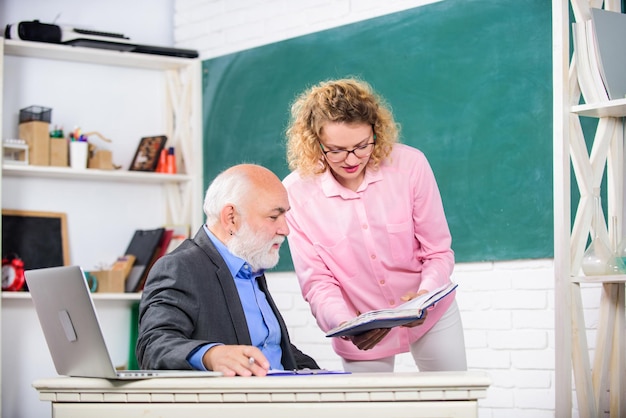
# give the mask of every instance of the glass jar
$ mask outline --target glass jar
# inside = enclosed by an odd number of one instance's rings
[[[595,190],[593,199],[592,236],[591,242],[584,253],[582,263],[582,270],[586,276],[590,276],[618,274],[615,270],[615,261],[616,257],[607,242],[600,237],[599,230],[600,222],[604,222],[601,218],[601,205],[599,191]]]

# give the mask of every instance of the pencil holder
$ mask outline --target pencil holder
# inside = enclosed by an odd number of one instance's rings
[[[71,168],[78,169],[87,169],[88,147],[88,141],[71,141],[69,145],[70,145],[70,164]]]

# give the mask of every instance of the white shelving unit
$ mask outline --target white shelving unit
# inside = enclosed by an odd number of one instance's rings
[[[554,118],[554,250],[555,272],[555,327],[556,417],[571,417],[575,407],[580,417],[626,417],[625,305],[624,286],[626,275],[586,276],[581,272],[582,259],[592,228],[593,192],[602,186],[602,177],[606,176],[606,189],[601,193],[606,199],[607,212],[605,219],[617,219],[615,223],[607,222],[598,228],[599,234],[609,242],[624,237],[624,118],[626,114],[626,99],[595,103],[580,104],[581,94],[575,59],[570,58],[570,35],[569,6],[573,10],[575,21],[582,22],[591,19],[590,7],[621,12],[621,2],[616,0],[553,0]],[[596,343],[592,354],[588,343],[583,290],[595,287],[600,289],[600,316],[597,322]],[[592,138],[586,139],[580,121],[583,117],[597,118],[598,125]],[[576,186],[580,193],[580,200],[572,203],[571,186]],[[575,207],[575,215],[573,224],[570,214]],[[587,151],[586,141],[591,143],[591,152]],[[575,183],[570,177],[573,169]]]
[[[184,184],[192,181],[192,176],[184,174],[173,174],[149,173],[128,171],[91,169],[83,171],[77,175],[76,170],[70,168],[20,165],[8,165],[3,167],[2,172],[3,176],[8,177],[29,177],[40,178],[44,177],[52,179],[61,179],[77,181],[85,181],[90,182],[94,181],[132,183],[169,184]]]
[[[80,265],[88,271],[111,263],[125,251],[135,229],[151,229],[166,225],[188,225],[192,234],[202,225],[202,197],[201,60],[3,39],[0,43],[0,89],[3,98],[0,110],[0,130],[4,138],[16,137],[19,109],[33,105],[52,107],[52,126],[62,123],[66,132],[79,125],[84,131],[97,131],[113,141],[109,144],[99,143],[97,138],[92,139],[96,145],[112,150],[114,164],[122,166],[119,170],[77,170],[61,167],[4,165],[0,177],[3,209],[62,212],[67,216],[70,263]],[[2,292],[2,340],[2,416],[50,416],[49,405],[40,401],[31,385],[34,379],[56,375],[29,296],[27,292]],[[131,308],[140,299],[139,294],[96,294],[94,300],[115,365],[128,363]],[[176,148],[178,175],[127,171],[141,137],[167,134],[168,145]]]

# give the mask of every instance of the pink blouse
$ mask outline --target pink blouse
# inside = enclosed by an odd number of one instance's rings
[[[403,144],[396,144],[388,160],[377,170],[366,169],[364,181],[356,192],[345,188],[339,184],[328,170],[320,176],[302,178],[297,171],[289,174],[283,182],[288,191],[291,208],[287,213],[287,220],[291,231],[288,240],[296,274],[303,294],[320,328],[325,332],[363,312],[375,309],[392,308],[404,302],[400,298],[407,293],[425,289],[430,290],[450,282],[454,261],[450,235],[439,191],[430,165],[421,151]],[[337,354],[346,359],[361,360],[377,359],[409,351],[409,345],[427,332],[446,311],[455,297],[448,297],[436,304],[428,313],[425,323],[414,328],[396,327],[372,350],[361,351],[349,341],[334,337],[332,343]]]

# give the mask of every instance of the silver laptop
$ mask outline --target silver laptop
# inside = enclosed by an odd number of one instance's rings
[[[82,270],[79,266],[66,266],[29,270],[25,272],[26,281],[49,349],[58,374],[76,377],[92,377],[112,379],[136,379],[166,377],[208,377],[221,376],[222,372],[183,370],[116,370],[109,354],[89,289]]]

